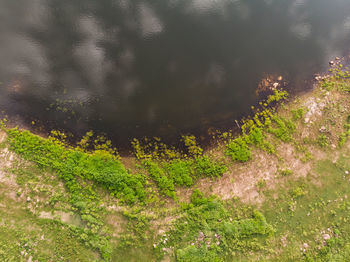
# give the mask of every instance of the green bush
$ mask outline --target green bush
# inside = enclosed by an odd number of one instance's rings
[[[84,152],[70,148],[66,148],[63,144],[52,140],[41,138],[27,131],[22,132],[16,129],[12,129],[8,130],[10,149],[21,155],[26,159],[34,162],[41,167],[51,168],[57,172],[61,178],[63,178],[68,186],[72,186],[77,177],[97,182],[117,196],[127,201],[132,202],[145,199],[145,192],[142,183],[142,178],[128,173],[119,160],[113,155],[105,151],[98,150],[91,153]]]
[[[226,167],[223,163],[219,162],[214,162],[207,156],[203,156],[196,158],[194,161],[194,168],[197,175],[197,177],[218,177],[222,175],[227,171]]]
[[[296,128],[293,122],[285,118],[275,115],[272,118],[273,121],[276,127],[269,127],[268,132],[272,133],[273,134],[284,142],[290,142],[292,139],[292,135],[294,132]]]
[[[226,147],[226,155],[230,156],[234,161],[236,160],[242,162],[247,162],[251,157],[251,151],[248,144],[245,139],[241,138],[243,137],[239,137],[229,142]]]
[[[251,144],[258,145],[262,144],[264,140],[264,137],[263,132],[261,128],[259,128],[255,127],[251,129],[248,136],[247,137],[247,142]]]
[[[350,125],[348,122],[346,125],[345,123],[344,129],[345,127],[345,131],[344,132],[340,134],[339,138],[339,142],[338,143],[339,147],[342,147],[346,142],[350,136]],[[347,120],[349,123],[349,116]]]
[[[298,108],[300,109],[292,110],[292,117],[293,121],[295,121],[299,120],[304,117],[305,113],[305,110],[302,108]]]
[[[197,157],[201,156],[203,152],[203,149],[199,146],[197,145],[196,138],[196,137],[192,135],[190,136],[182,136],[182,139],[188,151],[189,156],[194,157],[194,158]]]
[[[319,146],[324,148],[329,146],[329,138],[325,135],[323,134],[319,136],[316,141]]]
[[[150,160],[147,160],[143,161],[143,164],[147,170],[150,176],[156,183],[161,192],[167,196],[171,197],[175,197],[175,190],[174,183],[172,179],[167,177],[165,170],[158,166],[158,164]]]
[[[184,206],[183,216],[177,220],[173,228],[166,235],[168,242],[159,246],[160,249],[164,247],[175,245],[175,252],[177,261],[235,261],[231,256],[232,253],[237,252],[236,254],[248,252],[253,248],[257,250],[262,249],[263,245],[259,244],[257,240],[258,236],[262,240],[274,233],[273,227],[268,224],[264,216],[259,212],[255,210],[247,212],[250,209],[244,209],[244,214],[248,217],[241,217],[242,214],[240,210],[235,214],[238,208],[230,209],[226,208],[223,202],[213,197],[206,198],[199,190],[194,190],[191,199],[191,203]]]
[[[165,164],[165,169],[168,174],[169,178],[171,178],[174,182],[174,184],[181,186],[189,186],[193,185],[193,178],[192,161],[186,160],[177,159],[170,161],[170,163]]]

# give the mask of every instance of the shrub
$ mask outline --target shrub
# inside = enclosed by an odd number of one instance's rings
[[[156,163],[150,160],[146,160],[142,162],[144,163],[143,164],[147,170],[150,176],[156,183],[161,192],[167,196],[171,197],[175,197],[175,189],[174,184],[172,179],[167,177],[165,172],[164,169],[160,168]]]
[[[305,110],[302,108],[298,108],[300,109],[292,110],[292,117],[293,121],[295,121],[299,120],[304,117],[305,113]]]
[[[197,175],[197,176],[202,177],[218,177],[222,175],[227,171],[227,170],[226,166],[222,163],[218,162],[216,163],[211,160],[208,156],[203,156],[196,158],[194,161],[194,168]]]
[[[285,170],[280,170],[280,175],[283,176],[288,176],[292,174],[293,172],[289,169],[283,169]]]
[[[273,134],[284,142],[288,142],[292,140],[292,135],[294,132],[296,128],[292,121],[286,119],[282,117],[275,115],[272,118],[272,119],[276,126],[275,128],[273,127],[269,127],[268,131]]]
[[[239,137],[229,142],[226,147],[226,155],[231,156],[232,160],[236,160],[241,162],[245,162],[249,160],[251,157],[251,151],[246,141],[246,140],[241,137]]]
[[[193,178],[192,180],[193,174],[192,166],[192,162],[193,161],[176,159],[177,160],[173,160],[169,163],[165,164],[165,169],[168,174],[169,178],[171,178],[174,182],[174,184],[181,186],[189,186],[193,185]]]
[[[264,138],[263,133],[261,128],[253,127],[255,128],[251,129],[247,138],[247,142],[252,144],[259,145],[263,143]]]
[[[350,136],[350,124],[348,123],[344,126],[345,127],[345,131],[344,132],[340,134],[339,138],[339,142],[338,143],[339,147],[342,147],[346,142]],[[349,115],[347,121],[347,122],[349,122]]]
[[[191,203],[196,206],[199,206],[204,204],[208,202],[208,199],[204,197],[203,193],[200,190],[196,189],[194,190],[193,191],[193,192],[191,196]]]
[[[247,217],[242,218],[239,210],[235,216],[236,209],[232,210],[227,209],[223,202],[213,197],[207,198],[198,190],[194,190],[191,199],[191,203],[185,206],[183,217],[179,218],[174,224],[174,228],[167,233],[168,242],[158,247],[175,246],[177,249],[175,251],[177,261],[233,261],[231,254],[236,251],[239,257],[239,252],[245,253],[253,249],[260,250],[264,248],[260,243],[259,245],[257,238],[262,239],[272,234],[274,230],[272,226],[268,224],[263,214],[253,209],[250,215],[246,213],[247,209],[244,209]]]
[[[129,174],[122,164],[115,156],[104,150],[99,150],[89,153],[78,150],[67,148],[61,143],[54,140],[44,139],[25,131],[21,132],[15,128],[8,130],[10,149],[21,155],[26,159],[35,162],[38,166],[43,167],[51,168],[57,172],[61,178],[63,178],[68,186],[72,184],[78,176],[82,178],[97,182],[117,196],[127,201],[132,202],[144,199],[145,195],[141,177]]]
[[[329,138],[325,135],[324,134],[320,135],[317,139],[317,141],[316,141],[319,146],[322,147],[328,147],[329,145]]]
[[[195,158],[201,156],[203,152],[203,149],[199,146],[197,144],[195,136],[191,135],[192,136],[182,136],[182,139],[187,149],[190,156]]]

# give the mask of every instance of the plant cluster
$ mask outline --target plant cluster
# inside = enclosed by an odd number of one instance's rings
[[[134,139],[132,143],[135,155],[141,162],[141,166],[146,170],[150,177],[155,183],[161,193],[166,196],[174,198],[176,186],[184,186],[191,187],[198,178],[207,177],[213,178],[221,176],[227,169],[225,165],[218,161],[214,161],[207,156],[203,154],[203,149],[198,145],[194,136],[182,136],[182,141],[184,144],[184,152],[179,151],[174,148],[169,148],[158,139],[154,141],[150,141],[146,139],[145,144],[141,145],[140,140]]]
[[[161,193],[169,197],[175,198],[175,186],[185,186],[189,187],[193,185],[197,178],[206,177],[214,178],[220,176],[227,171],[226,167],[223,163],[217,162],[212,161],[208,156],[201,156],[194,158],[179,159],[175,159],[168,161],[160,161],[144,160],[142,163],[149,175],[155,182]]]
[[[274,153],[275,149],[273,145],[267,141],[265,132],[273,134],[279,139],[285,142],[289,142],[292,138],[292,135],[296,128],[292,121],[277,115],[274,110],[275,109],[268,108],[272,104],[288,98],[288,93],[283,90],[275,90],[274,94],[268,97],[265,103],[261,102],[262,109],[257,111],[252,118],[245,119],[241,128],[242,132],[242,135],[234,139],[230,139],[226,146],[226,155],[230,156],[233,161],[246,162],[251,158],[251,146],[254,145],[270,153]]]
[[[248,252],[251,250],[264,250],[264,240],[274,232],[273,227],[267,223],[265,218],[259,211],[251,209],[250,212],[245,212],[248,217],[242,218],[236,213],[229,209],[220,201],[214,197],[205,198],[199,190],[194,190],[191,199],[191,203],[184,205],[183,210],[185,212],[183,218],[177,220],[174,226],[174,230],[169,231],[156,247],[160,252],[163,247],[170,248],[175,248],[176,261],[225,261],[233,259],[235,252]]]
[[[131,174],[126,170],[118,159],[107,150],[96,150],[90,153],[81,151],[80,149],[68,148],[64,146],[64,143],[56,139],[44,139],[32,134],[27,131],[20,131],[16,129],[7,129],[10,149],[20,155],[25,159],[34,162],[41,168],[48,168],[54,170],[64,182],[67,189],[70,194],[70,201],[73,207],[73,210],[80,214],[81,219],[85,224],[85,228],[71,226],[70,229],[80,240],[90,247],[99,250],[104,259],[109,260],[112,252],[108,236],[100,233],[103,225],[100,215],[101,211],[97,194],[93,191],[93,186],[90,182],[95,182],[108,190],[114,195],[128,202],[142,201],[145,197],[145,193],[142,178]]]

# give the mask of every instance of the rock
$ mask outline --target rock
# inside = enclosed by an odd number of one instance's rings
[[[306,250],[309,246],[307,243],[304,243],[303,246]]]
[[[349,173],[348,169],[347,171],[346,169],[345,174],[348,175]]]
[[[329,61],[329,65],[333,66],[335,63],[334,61]]]
[[[331,238],[329,234],[323,234],[323,236],[322,236],[324,240],[329,240]]]
[[[205,236],[203,232],[199,232],[198,239],[196,240],[201,241],[203,241],[205,237]]]
[[[280,84],[276,82],[273,84],[273,88],[275,89],[278,88]]]
[[[281,77],[280,75],[277,79],[278,81],[282,81],[283,79],[282,75]]]
[[[31,201],[31,198],[29,197],[27,197],[26,201],[29,202]]]
[[[325,130],[327,130],[325,126],[320,126],[322,127],[318,130],[323,133],[327,131]]]
[[[340,57],[336,57],[335,60],[340,60],[341,58]]]

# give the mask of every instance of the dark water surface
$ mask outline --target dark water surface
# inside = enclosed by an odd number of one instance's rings
[[[118,144],[124,144],[130,137],[157,136],[172,139],[181,133],[189,132],[202,133],[211,127],[234,126],[234,120],[245,114],[258,98],[256,91],[259,82],[269,75],[281,76],[289,81],[289,87],[296,92],[305,89],[305,80],[311,78],[314,73],[324,70],[329,60],[346,54],[350,46],[350,0],[73,0],[0,0],[0,108],[12,116],[19,116],[24,123],[39,120],[44,127],[65,129],[77,134],[91,129],[100,132],[104,132]]]

